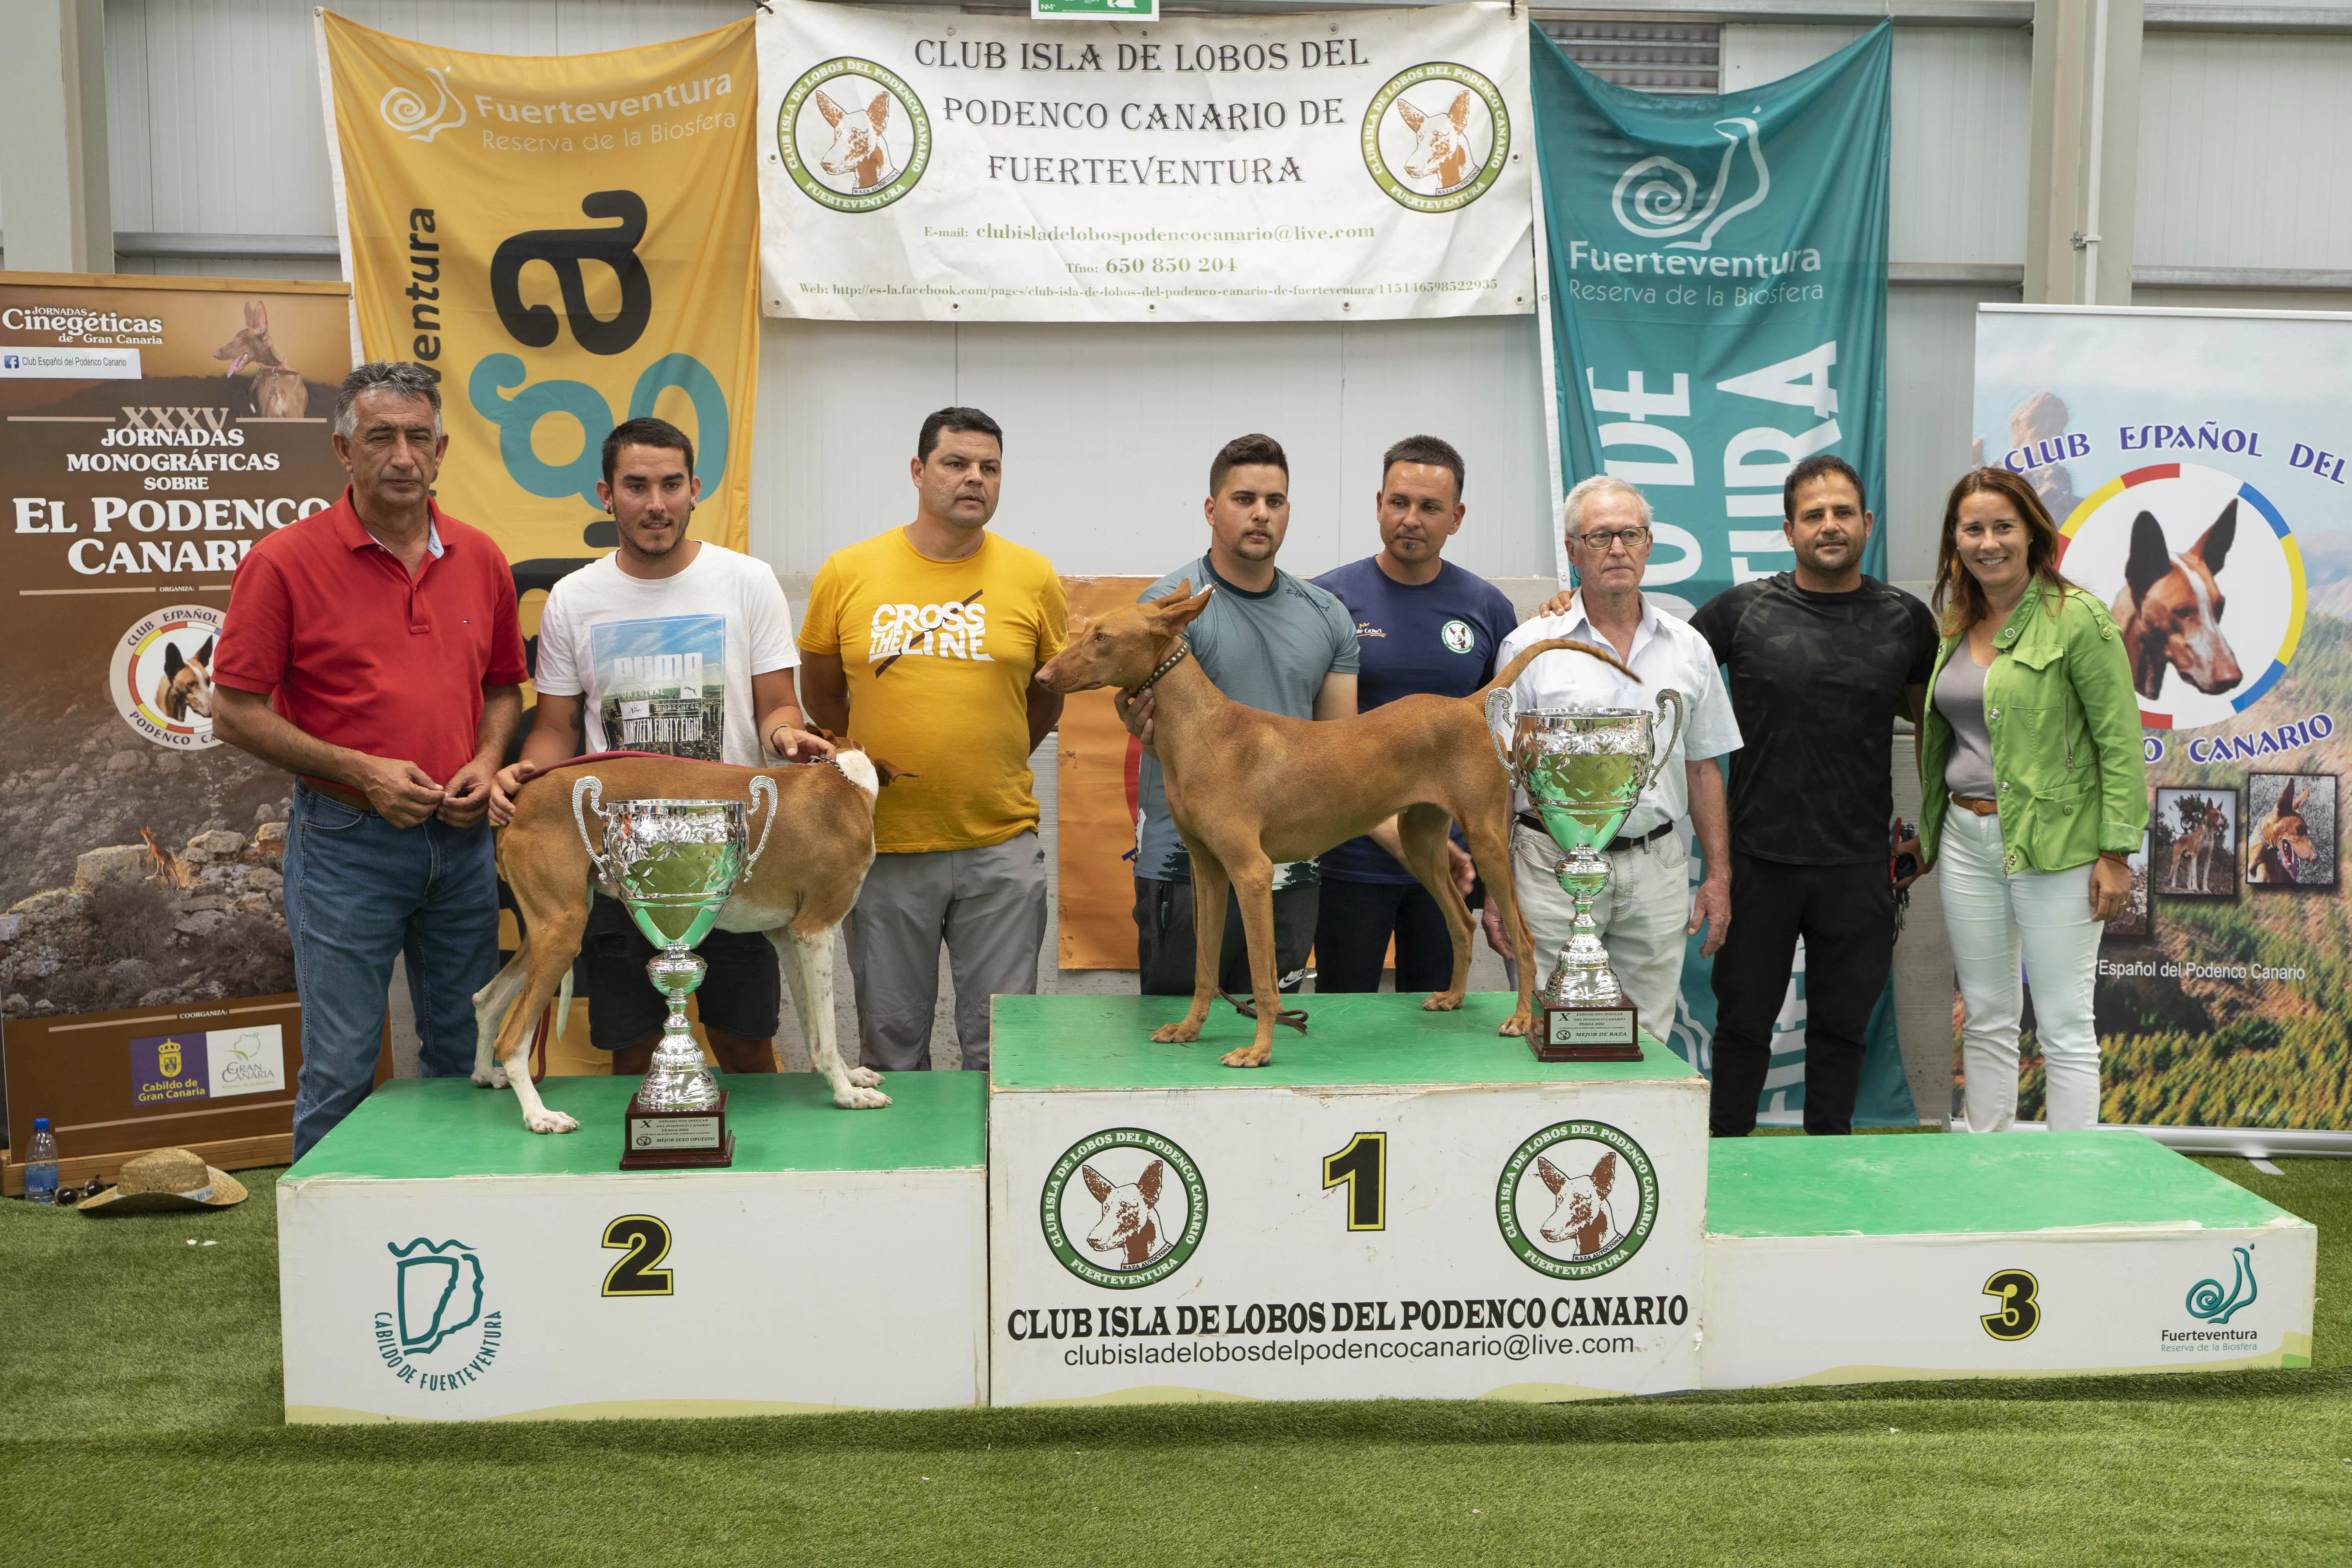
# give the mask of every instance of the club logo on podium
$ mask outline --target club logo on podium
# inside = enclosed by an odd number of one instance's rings
[[[1609,1273],[1631,1259],[1648,1238],[1656,1218],[1658,1194],[1655,1170],[1643,1148],[1620,1128],[1596,1121],[1571,1121],[1553,1124],[1521,1142],[1504,1165],[1496,1191],[1496,1217],[1506,1244],[1528,1268],[1555,1279],[1582,1280]]]
[[[1158,1132],[1120,1127],[1095,1133],[1070,1147],[1053,1165],[1041,1194],[1041,1222],[1046,1244],[1064,1267],[1082,1280],[1106,1289],[1127,1289],[1154,1284],[1176,1273],[1195,1251],[1204,1232],[1209,1211],[1205,1185],[1198,1166],[1182,1149]]]

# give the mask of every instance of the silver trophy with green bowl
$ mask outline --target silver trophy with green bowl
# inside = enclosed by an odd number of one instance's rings
[[[774,823],[777,801],[774,779],[762,775],[751,780],[751,803],[768,807],[760,841],[747,855],[749,806],[740,801],[643,799],[603,803],[601,779],[587,774],[575,780],[572,796],[576,826],[604,891],[623,903],[657,952],[646,966],[650,981],[667,1001],[668,1012],[650,1067],[626,1110],[623,1171],[731,1166],[734,1139],[726,1123],[728,1094],[707,1064],[686,1020],[687,999],[701,984],[708,966],[694,950],[709,934],[735,887],[756,863]],[[602,852],[586,819],[592,810],[603,818]]]
[[[1683,726],[1685,704],[1679,691],[1663,689],[1657,712],[1630,708],[1516,710],[1511,690],[1500,688],[1488,695],[1486,713],[1499,757],[1565,857],[1554,873],[1575,904],[1571,932],[1540,995],[1543,1016],[1529,1042],[1538,1058],[1549,1061],[1639,1060],[1642,1055],[1637,1008],[1625,1000],[1591,911],[1612,875],[1602,853],[1674,751]],[[1654,729],[1671,713],[1668,744],[1654,757]]]

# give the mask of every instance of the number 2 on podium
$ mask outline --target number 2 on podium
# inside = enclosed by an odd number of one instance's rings
[[[611,1221],[601,1238],[604,1248],[626,1249],[626,1255],[614,1264],[604,1281],[603,1297],[667,1297],[674,1294],[674,1271],[658,1267],[665,1261],[673,1238],[667,1223],[652,1215],[630,1215]]]
[[[1348,1187],[1347,1228],[1350,1231],[1378,1231],[1385,1229],[1386,1133],[1370,1131],[1357,1133],[1342,1150],[1324,1157],[1322,1186],[1327,1190],[1343,1184]]]

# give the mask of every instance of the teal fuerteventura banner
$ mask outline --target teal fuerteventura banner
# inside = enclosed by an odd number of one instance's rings
[[[1654,545],[1643,586],[1663,609],[1686,616],[1718,592],[1795,565],[1781,527],[1783,479],[1798,461],[1821,452],[1842,456],[1860,472],[1877,522],[1863,558],[1866,574],[1885,576],[1885,353],[1892,27],[1885,23],[1840,53],[1780,81],[1717,97],[1663,97],[1613,86],[1577,67],[1538,29],[1531,37],[1531,79],[1548,286],[1542,325],[1554,388],[1559,490],[1602,472],[1640,486],[1654,511]],[[1891,990],[1875,1011],[1854,1121],[1867,1125],[1916,1121],[1896,1044]],[[1801,955],[1780,1023],[1762,1112],[1766,1122],[1796,1122],[1803,1104],[1804,997]],[[1682,1004],[1665,1042],[1702,1069],[1709,1068],[1715,1007],[1708,963],[1693,939],[1685,963]]]
[[[1874,511],[1885,500],[1885,345],[1892,27],[1885,23],[1846,49],[1784,80],[1719,97],[1663,97],[1613,86],[1581,69],[1538,31],[1530,42],[1562,488],[1603,471],[1641,486],[1657,513],[1656,544],[1645,581],[1695,607],[1724,588],[1793,566],[1780,526],[1782,479],[1797,460],[1823,451],[1843,457],[1862,473]],[[1864,555],[1864,571],[1884,575],[1884,515]]]

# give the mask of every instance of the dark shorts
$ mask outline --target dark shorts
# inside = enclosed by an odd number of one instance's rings
[[[1192,883],[1135,879],[1135,918],[1139,931],[1139,991],[1146,995],[1193,995],[1196,983],[1196,944]],[[1313,883],[1276,890],[1271,895],[1276,937],[1276,973],[1278,990],[1297,993],[1315,938],[1320,887]],[[1247,996],[1252,991],[1248,949],[1236,896],[1230,889],[1221,944],[1220,984],[1229,994]]]
[[[619,1051],[658,1034],[667,1015],[667,1003],[648,978],[645,968],[656,952],[619,901],[595,893],[583,944],[589,978],[591,1043],[599,1050]],[[713,931],[696,950],[709,966],[707,974],[694,996],[700,1021],[709,1027],[746,1039],[772,1038],[778,1031],[781,1003],[781,980],[777,952],[764,933]]]

